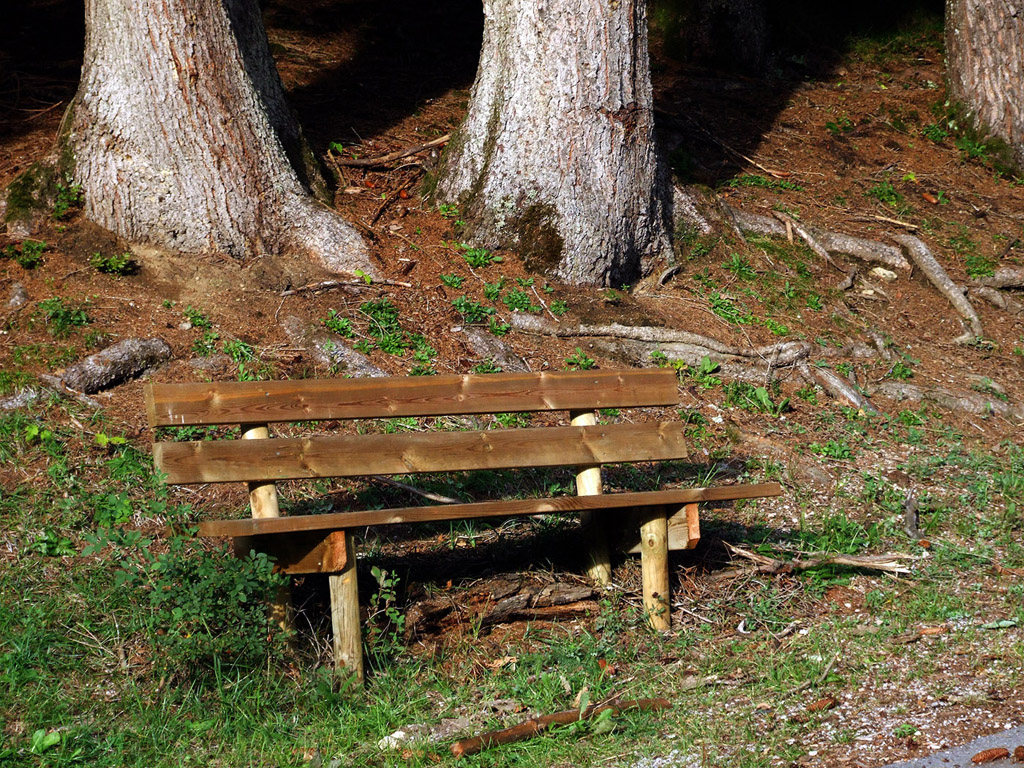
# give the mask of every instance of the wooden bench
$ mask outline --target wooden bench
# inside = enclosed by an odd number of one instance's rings
[[[654,628],[669,628],[667,550],[694,547],[700,536],[698,509],[699,502],[780,495],[776,483],[603,494],[600,464],[675,460],[687,457],[682,422],[597,423],[595,409],[678,405],[676,374],[667,368],[638,370],[437,376],[428,377],[166,384],[150,383],[144,391],[150,427],[241,425],[241,439],[154,443],[155,466],[173,484],[247,482],[252,518],[200,522],[199,535],[235,537],[236,552],[264,551],[276,558],[276,567],[290,574],[319,573],[329,574],[335,663],[362,679],[363,669],[353,529],[374,525],[560,513],[580,513],[589,554],[588,574],[601,584],[611,582],[607,537],[601,518],[618,509],[618,518],[632,515],[642,557],[645,609]],[[577,495],[291,516],[279,515],[276,481],[285,480],[545,467],[574,466]],[[270,437],[269,423],[567,411],[568,426],[388,434],[315,434],[304,437]]]

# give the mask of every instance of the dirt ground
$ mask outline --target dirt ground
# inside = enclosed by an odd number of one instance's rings
[[[730,323],[708,307],[709,281],[734,298],[742,284],[724,264],[738,248],[758,273],[782,268],[769,251],[745,250],[729,232],[698,254],[690,243],[681,250],[681,270],[665,282],[617,292],[563,285],[526,272],[515,253],[503,253],[500,267],[465,270],[454,222],[422,198],[419,186],[437,158],[424,151],[390,169],[368,171],[334,165],[337,209],[366,235],[383,274],[395,284],[349,285],[322,291],[285,292],[332,276],[218,256],[186,257],[139,248],[136,273],[116,278],[89,267],[92,254],[127,251],[128,245],[77,217],[50,221],[34,237],[47,243],[42,266],[30,270],[0,259],[0,298],[5,302],[19,282],[33,303],[54,295],[87,302],[95,334],[65,354],[32,316],[32,305],[4,311],[0,364],[13,370],[12,349],[38,346],[39,356],[19,359],[17,368],[54,374],[78,356],[120,338],[160,336],[174,349],[173,360],[154,375],[163,382],[234,376],[231,358],[195,354],[199,330],[182,317],[186,306],[202,310],[221,336],[251,344],[275,376],[332,375],[333,371],[284,329],[290,315],[315,327],[331,310],[357,319],[360,303],[386,296],[399,308],[403,326],[423,334],[437,353],[431,364],[437,372],[465,372],[488,357],[470,342],[450,302],[463,294],[483,302],[488,281],[535,278],[532,297],[569,306],[563,322],[624,323],[693,331],[745,348],[778,341],[768,325]],[[680,63],[665,54],[657,34],[652,41],[659,129],[676,169],[749,213],[790,212],[814,226],[887,242],[890,234],[912,232],[927,241],[955,283],[969,284],[972,264],[1021,267],[1024,189],[947,136],[935,141],[922,134],[943,115],[945,94],[942,49],[934,31],[910,34],[892,45],[849,46],[839,55],[784,62],[769,76],[738,75]],[[465,108],[476,65],[481,23],[479,9],[469,3],[421,4],[392,24],[388,3],[277,0],[267,10],[268,32],[283,79],[309,139],[329,169],[340,154],[328,148],[335,141],[352,154],[371,157],[429,141],[456,129]],[[821,307],[782,307],[775,299],[747,300],[817,346],[812,356],[855,367],[856,384],[871,394],[901,360],[914,371],[906,383],[968,397],[989,394],[1010,407],[1024,400],[1024,325],[1019,316],[976,300],[986,343],[955,344],[964,327],[953,309],[917,270],[891,281],[840,255],[836,268],[810,255],[801,273]],[[815,732],[821,743],[806,743],[808,765],[880,765],[1020,723],[1024,692],[989,690],[970,656],[957,656],[942,663],[954,700],[932,708],[914,737],[892,737],[891,710],[914,693],[872,679],[836,706],[834,728]],[[0,188],[51,148],[62,113],[75,88],[82,28],[65,4],[37,2],[24,11],[23,33],[6,37],[0,53]],[[816,464],[806,461],[808,445],[822,438],[817,406],[796,396],[807,382],[793,368],[780,369],[777,399],[790,398],[784,425],[761,414],[723,406],[721,392],[684,382],[681,407],[708,415],[711,453],[726,446],[736,461],[768,457],[788,467],[787,487],[800,486],[814,498],[831,497],[845,478],[862,471],[898,478],[901,448]],[[513,331],[503,339],[531,370],[558,369],[579,350],[604,367],[653,363],[597,338],[562,339]],[[1020,436],[1020,417],[949,409],[942,421],[974,446],[994,447]],[[139,443],[148,442],[139,380],[94,396],[112,421]],[[472,540],[481,550],[463,563],[467,574],[482,560],[500,572],[459,598],[469,607],[493,593],[495,579],[526,576],[513,548],[496,564],[485,540]],[[679,585],[699,599],[701,574],[721,572],[729,558],[711,543],[699,561],[679,561]],[[859,615],[869,583],[852,585],[807,605],[807,610]],[[470,612],[456,612],[421,627],[431,644],[465,631]],[[794,501],[769,505],[765,525],[791,526],[801,513]],[[390,375],[406,375],[414,361],[375,350],[369,360]],[[430,542],[393,541],[388,556],[401,557],[430,549]],[[879,735],[837,746],[831,735],[840,727]],[[876,394],[871,400],[885,414],[919,406]],[[240,492],[225,488],[205,499],[211,506],[238,503]],[[627,563],[616,578],[636,589],[639,569]],[[512,621],[487,640],[496,647],[520,625]],[[847,290],[837,287],[853,267],[864,281]],[[43,27],[56,29],[40,49],[32,44]],[[882,336],[895,355],[886,359],[870,332]],[[466,279],[457,289],[440,277],[457,271]],[[21,241],[0,235],[0,249]],[[922,639],[921,646],[943,642],[938,635]],[[426,41],[418,31],[439,30]]]

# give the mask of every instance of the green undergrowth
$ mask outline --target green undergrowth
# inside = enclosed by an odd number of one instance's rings
[[[914,701],[880,734],[843,723],[851,711],[807,713],[808,705],[826,696],[860,701],[875,687],[914,684],[931,697],[943,695],[943,659],[986,656],[986,684],[1004,690],[1019,686],[1024,608],[1014,569],[1023,568],[1024,449],[1009,443],[987,452],[974,449],[925,407],[882,417],[815,405],[796,397],[796,409],[813,408],[814,435],[802,436],[803,444],[833,447],[804,453],[805,460],[843,469],[828,500],[812,495],[778,460],[720,461],[717,425],[697,410],[679,412],[698,461],[608,467],[607,491],[778,480],[786,487],[781,515],[764,499],[704,507],[700,550],[673,555],[674,632],[658,635],[646,627],[630,590],[598,592],[588,619],[487,626],[472,586],[483,574],[477,560],[527,570],[515,553],[543,552],[528,570],[568,581],[578,572],[578,534],[571,519],[448,524],[416,529],[417,539],[466,577],[425,577],[413,559],[392,549],[409,534],[363,531],[359,565],[368,671],[366,690],[356,691],[331,671],[325,598],[300,602],[296,637],[280,632],[263,607],[283,583],[265,558],[234,559],[223,545],[190,538],[195,520],[227,514],[204,495],[166,488],[154,474],[148,448],[101,418],[65,401],[0,415],[0,513],[4,558],[0,579],[0,765],[55,766],[275,765],[420,766],[451,763],[447,739],[382,750],[377,742],[400,728],[462,719],[456,735],[465,736],[612,697],[668,697],[673,708],[662,713],[638,712],[555,729],[537,738],[485,752],[462,763],[483,766],[603,765],[674,753],[679,763],[767,766],[800,758],[814,739],[835,743],[885,736],[913,719]],[[398,477],[401,482],[461,500],[575,493],[571,470],[537,470]],[[366,482],[282,484],[284,507],[294,513],[423,503],[403,488]],[[834,555],[907,554],[908,579],[837,564],[769,575],[730,561],[721,541],[782,562]],[[735,409],[781,430],[794,430],[781,392],[753,387],[731,391]],[[406,636],[412,603],[424,595],[457,607],[446,633]],[[381,432],[523,426],[527,417],[502,413],[477,423],[398,419],[373,424]],[[887,445],[906,448],[896,474],[852,467],[839,445],[858,455]],[[177,428],[163,437],[192,440],[238,434],[224,428]],[[680,371],[724,392],[711,362]],[[945,629],[910,648],[894,640],[926,625]],[[639,564],[629,559],[618,563],[615,580],[639,585]],[[910,489],[904,477],[912,479],[919,540],[905,531]],[[245,515],[244,497],[236,495],[227,513]],[[610,410],[598,414],[603,423],[619,418]]]

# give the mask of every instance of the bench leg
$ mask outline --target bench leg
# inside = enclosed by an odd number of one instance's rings
[[[364,677],[364,671],[355,551],[353,538],[348,531],[345,531],[347,561],[344,570],[337,574],[330,574],[329,580],[331,603],[334,660],[336,672],[352,675],[357,683],[362,684]]]
[[[601,514],[596,511],[584,511],[581,515],[581,524],[588,558],[587,567],[587,574],[596,584],[607,585],[611,583],[611,561],[609,549],[607,527]],[[604,492],[600,466],[581,468],[576,475],[576,487],[578,496],[600,495]],[[595,412],[591,411],[570,411],[571,424],[575,426],[592,426],[597,424]]]
[[[671,625],[669,594],[668,543],[668,532],[666,510],[662,508],[652,508],[644,513],[643,522],[641,526],[641,547],[644,608],[652,628],[656,630],[669,630]]]

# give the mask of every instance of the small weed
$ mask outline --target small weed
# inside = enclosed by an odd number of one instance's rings
[[[462,316],[464,321],[468,323],[478,323],[483,321],[495,312],[495,310],[465,296],[461,296],[452,301],[453,308]]]
[[[212,323],[205,314],[189,305],[183,310],[183,314],[187,321],[193,328],[206,329],[213,328]]]
[[[809,446],[809,450],[813,453],[822,456],[835,459],[849,459],[853,457],[854,453],[851,447],[842,441],[830,440],[823,444],[813,443]]]
[[[494,416],[494,423],[500,427],[506,429],[519,429],[528,427],[530,424],[530,415],[525,413],[496,413]]]
[[[446,219],[456,219],[459,215],[459,210],[457,205],[453,204],[442,204],[438,206],[438,211],[441,216]]]
[[[326,317],[321,320],[326,329],[344,338],[352,338],[354,334],[351,324],[350,318],[343,317],[334,309],[330,309]]]
[[[56,195],[53,210],[53,218],[60,220],[66,218],[72,210],[81,206],[83,201],[83,191],[81,185],[77,184],[58,184],[56,188]]]
[[[569,306],[567,302],[562,300],[556,300],[551,302],[549,309],[556,317],[560,317],[566,314],[569,310]]]
[[[918,731],[917,727],[909,723],[902,723],[893,730],[893,736],[901,739],[910,737],[915,735]]]
[[[22,268],[30,270],[35,268],[42,263],[42,255],[47,247],[47,242],[31,240],[23,240],[19,246],[9,245],[5,247],[3,253],[5,257],[13,259]]]
[[[809,384],[797,390],[794,394],[799,398],[812,405],[817,405],[819,401],[818,398],[818,390],[814,385]]]
[[[988,146],[976,138],[966,135],[958,138],[955,143],[956,147],[961,151],[961,160],[966,161],[974,159],[980,159],[983,163],[987,158]]]
[[[886,377],[898,380],[906,380],[914,376],[913,368],[903,361],[897,361],[891,368],[886,375]]]
[[[370,571],[377,583],[377,591],[370,597],[369,606],[368,628],[366,642],[371,661],[375,666],[379,666],[398,653],[404,646],[405,617],[397,607],[399,577],[393,572],[373,566]]]
[[[138,269],[138,264],[132,259],[130,251],[120,254],[105,255],[96,252],[89,259],[90,265],[101,273],[119,276],[124,276],[132,274]]]
[[[750,312],[737,306],[733,301],[723,296],[716,291],[712,293],[708,296],[708,300],[714,313],[728,322],[738,325],[749,325],[753,323],[754,317]]]
[[[75,304],[59,297],[54,297],[38,302],[38,310],[43,316],[49,331],[55,338],[63,338],[69,336],[75,328],[82,327],[92,322],[86,311],[84,304]]]
[[[519,311],[535,313],[540,311],[541,307],[533,302],[529,294],[522,290],[518,289],[514,289],[506,293],[501,302],[511,311]]]
[[[849,117],[845,116],[841,116],[834,121],[829,121],[824,124],[826,129],[833,137],[838,137],[845,133],[853,131],[855,125]]]
[[[719,364],[711,360],[709,356],[705,355],[698,366],[692,367],[679,360],[673,363],[680,378],[688,378],[702,389],[709,389],[721,385],[722,381],[714,375],[720,368]]]
[[[789,409],[789,399],[785,398],[776,403],[765,387],[756,387],[750,383],[738,380],[727,382],[724,388],[724,405],[728,407],[738,407],[745,410],[760,411],[771,415],[778,416]]]
[[[925,138],[934,143],[939,144],[943,143],[949,136],[949,132],[936,123],[930,123],[921,129],[921,135]]]
[[[475,374],[485,374],[500,373],[503,369],[491,358],[488,359],[472,367],[471,372]]]
[[[53,527],[47,527],[40,536],[35,539],[29,546],[29,550],[46,557],[61,557],[75,555],[77,551],[70,539],[61,535]]]
[[[461,288],[465,280],[466,277],[455,274],[442,274],[439,276],[442,283],[446,286],[456,289]]]
[[[491,251],[483,248],[473,248],[465,244],[459,246],[464,250],[463,257],[467,264],[472,268],[483,268],[499,262],[503,261],[502,257],[494,255]]]
[[[874,185],[865,192],[866,196],[873,198],[884,204],[897,208],[901,207],[905,202],[903,195],[897,191],[889,181],[885,180]]]
[[[505,278],[500,276],[499,280],[493,283],[484,283],[484,294],[487,299],[491,301],[496,301],[500,298],[501,292],[505,284]]]
[[[803,186],[783,179],[769,179],[764,176],[753,174],[743,174],[727,182],[728,185],[735,188],[740,187],[756,187],[788,191],[803,191]]]
[[[564,360],[570,370],[587,370],[596,368],[596,361],[585,354],[580,347],[576,347],[575,352]]]
[[[728,261],[722,264],[723,268],[732,273],[741,280],[753,280],[757,278],[757,273],[750,264],[749,260],[737,253],[731,253]]]
[[[488,330],[492,335],[500,337],[506,335],[511,329],[511,325],[500,321],[496,317],[492,316],[488,318]]]
[[[197,355],[201,357],[208,357],[216,351],[217,344],[220,339],[220,334],[211,329],[205,329],[200,338],[195,341],[192,346],[192,351]]]

